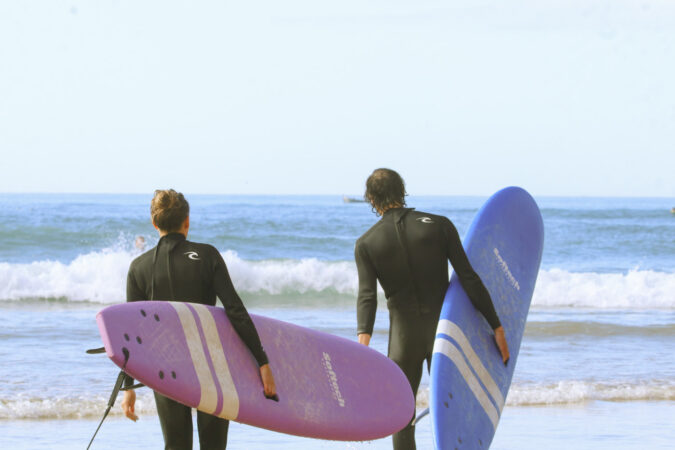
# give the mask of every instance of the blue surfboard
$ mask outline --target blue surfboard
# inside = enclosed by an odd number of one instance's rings
[[[543,220],[534,199],[522,188],[508,187],[494,194],[477,213],[464,240],[464,245],[469,261],[488,289],[505,332],[511,359],[504,367],[489,324],[473,306],[454,273],[444,300],[437,331],[432,359],[430,379],[430,410],[435,449],[487,449],[491,444],[502,412],[517,360],[521,341],[541,260],[543,245]]]

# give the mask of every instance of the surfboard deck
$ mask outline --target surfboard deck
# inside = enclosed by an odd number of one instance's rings
[[[139,301],[107,307],[97,314],[97,321],[107,355],[119,366],[141,383],[181,403],[218,416],[243,423],[289,434],[331,440],[369,440],[384,437],[404,427],[414,413],[415,401],[407,380],[396,364],[378,352],[355,342],[325,333],[269,318],[251,315],[269,359],[279,398],[278,402],[265,398],[257,363],[228,320],[223,308],[180,302],[154,301]]]
[[[436,335],[430,375],[430,411],[435,449],[471,448],[481,449],[489,447],[495,434],[516,364],[523,333],[543,251],[543,220],[534,199],[523,189],[509,186],[490,197],[477,214],[464,240],[465,249],[470,262],[490,293],[504,330],[510,353],[508,365],[504,366],[489,324],[473,306],[454,273],[444,300]]]

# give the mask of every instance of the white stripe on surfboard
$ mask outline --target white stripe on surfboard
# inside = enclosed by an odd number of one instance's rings
[[[505,400],[502,394],[494,380],[477,355],[471,345],[468,339],[458,325],[446,319],[441,319],[438,324],[437,333],[443,333],[453,338],[459,345],[474,370],[492,397],[495,401],[500,412],[503,410]]]
[[[186,304],[178,302],[170,302],[169,304],[175,309],[178,314],[186,339],[189,351],[200,386],[201,391],[200,402],[198,406],[199,410],[213,414],[217,407],[217,390],[205,355],[196,321],[194,316]]]
[[[197,304],[192,304],[192,306],[197,313],[201,322],[206,342],[223,396],[223,405],[222,409],[217,415],[220,417],[232,420],[237,419],[239,408],[239,399],[224,352],[213,315],[206,306]]]
[[[499,420],[499,414],[493,404],[466,362],[459,349],[452,343],[448,340],[442,337],[437,337],[434,344],[433,353],[440,353],[448,357],[455,365],[480,404],[490,420],[495,430]]]

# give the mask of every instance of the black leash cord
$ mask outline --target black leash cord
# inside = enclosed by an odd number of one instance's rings
[[[116,381],[110,398],[108,404],[107,408],[97,428],[88,445],[87,450],[90,448],[96,436],[104,421],[114,404],[119,391],[126,376],[125,371],[120,371]]]
[[[118,376],[112,391],[108,404],[107,408],[97,428],[88,445],[87,450],[89,449],[95,438],[105,419],[109,413],[115,402],[117,396],[126,377],[124,370],[129,359],[129,351],[124,346],[122,349],[125,358],[123,366]]]

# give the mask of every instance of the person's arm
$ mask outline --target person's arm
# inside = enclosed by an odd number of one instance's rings
[[[216,294],[224,306],[225,312],[235,330],[245,344],[249,349],[258,363],[263,384],[265,395],[270,398],[276,396],[276,388],[274,379],[267,356],[264,350],[255,326],[234,287],[225,263],[220,254],[215,248],[212,249],[215,254],[215,264],[213,281]]]
[[[377,307],[377,277],[376,272],[371,262],[363,245],[357,242],[355,249],[355,259],[358,273],[359,287],[357,301],[357,332],[359,344],[369,345],[373,331]]]
[[[447,220],[445,230],[447,242],[447,254],[452,266],[469,298],[473,305],[486,319],[495,333],[495,341],[499,349],[504,363],[506,364],[510,356],[502,325],[496,312],[490,295],[479,276],[472,267],[464,250],[457,230],[451,221]]]

